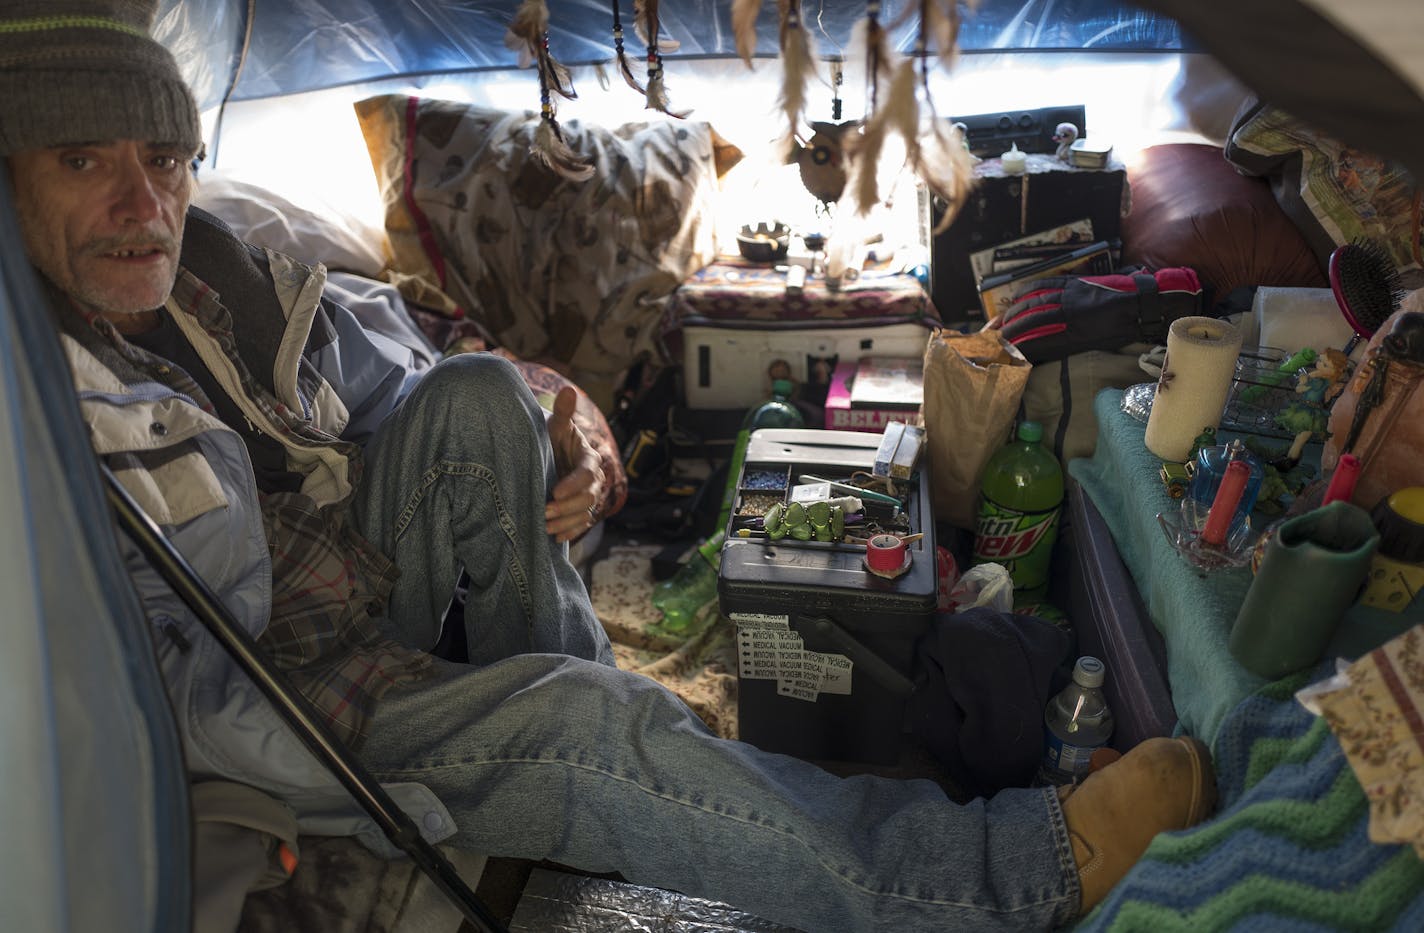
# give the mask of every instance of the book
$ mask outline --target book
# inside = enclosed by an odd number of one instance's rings
[[[851,408],[890,407],[918,408],[923,401],[923,358],[862,357],[857,363],[850,393]]]
[[[1063,255],[1031,263],[1001,274],[986,277],[980,284],[981,305],[987,321],[991,322],[1007,311],[1013,304],[1023,286],[1037,279],[1065,275],[1095,275],[1112,273],[1116,264],[1113,245],[1107,241],[1098,241]]]
[[[898,359],[870,357],[857,360],[840,360],[834,369],[824,408],[824,428],[832,430],[848,430],[880,433],[892,421],[918,423],[918,412],[923,396],[922,359]],[[862,387],[859,373],[862,365],[866,366],[867,379]],[[853,396],[859,386],[859,401],[853,403]]]
[[[1095,242],[1093,226],[1089,217],[1077,220],[978,250],[969,254],[969,262],[976,286],[989,276],[1005,272],[1029,263],[1042,256],[1016,255],[1017,251],[1032,248],[1069,251]]]

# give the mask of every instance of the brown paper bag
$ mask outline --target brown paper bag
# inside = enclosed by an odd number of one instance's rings
[[[973,530],[981,473],[990,456],[1007,441],[1032,365],[995,329],[966,334],[940,329],[928,341],[924,361],[923,411],[930,458],[931,482],[936,519],[964,529]]]

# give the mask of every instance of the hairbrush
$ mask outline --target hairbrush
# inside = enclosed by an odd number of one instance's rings
[[[1372,240],[1361,238],[1336,248],[1329,258],[1328,277],[1339,308],[1354,332],[1344,351],[1348,356],[1360,339],[1369,339],[1398,307],[1404,293],[1397,268],[1384,248]]]

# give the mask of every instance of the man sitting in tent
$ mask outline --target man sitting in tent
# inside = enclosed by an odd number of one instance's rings
[[[484,354],[452,357],[416,378],[390,348],[321,296],[322,272],[239,242],[216,220],[188,209],[201,132],[196,108],[170,54],[148,37],[154,5],[146,0],[0,0],[0,138],[28,257],[40,274],[95,450],[187,559],[429,837],[495,855],[543,859],[719,900],[806,931],[1056,927],[1089,910],[1141,855],[1153,835],[1203,820],[1215,802],[1206,749],[1189,739],[1152,739],[1072,789],[1015,789],[959,806],[931,782],[835,777],[810,764],[712,736],[686,706],[651,680],[619,670],[559,537],[584,521],[599,479],[564,410],[548,423],[510,364]],[[123,542],[169,689],[193,782],[223,779],[257,787],[290,805],[305,831],[385,842],[158,576]],[[474,583],[467,608],[471,663],[458,665],[427,655],[462,567]]]

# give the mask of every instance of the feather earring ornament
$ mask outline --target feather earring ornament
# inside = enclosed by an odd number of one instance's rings
[[[554,59],[548,49],[548,10],[545,0],[523,0],[516,12],[505,36],[505,45],[519,53],[521,67],[535,64],[539,82],[541,103],[539,125],[536,129],[530,149],[532,157],[558,175],[573,181],[585,181],[595,173],[592,160],[574,151],[564,139],[555,117],[554,92],[568,99],[576,99],[569,71]]]
[[[858,213],[865,215],[880,201],[878,178],[880,156],[887,136],[894,132],[904,139],[908,161],[917,161],[919,112],[914,61],[908,58],[894,68],[893,77],[883,103],[866,121],[861,136],[855,143],[851,156],[851,193]]]
[[[658,0],[635,0],[635,27],[647,45],[647,66],[646,107],[679,119],[685,118],[690,111],[674,111],[670,109],[670,103],[665,85],[659,37]],[[662,44],[671,51],[678,47],[678,43],[670,41]]]
[[[936,235],[948,230],[974,183],[973,167],[978,160],[969,150],[960,125],[950,126],[938,116],[929,87],[930,59],[928,52],[931,36],[939,63],[947,68],[951,66],[958,52],[957,40],[960,24],[959,12],[954,0],[941,7],[942,0],[920,0],[921,17],[915,55],[921,66],[920,82],[929,116],[930,131],[911,151],[911,166],[930,192],[944,203],[944,212],[932,233]]]
[[[626,83],[633,89],[642,95],[647,92],[634,76],[624,48],[624,35],[621,20],[619,0],[612,0],[613,27],[612,32],[619,69]]]
[[[788,119],[788,140],[795,140],[799,136],[802,120],[806,107],[806,90],[809,79],[814,74],[814,61],[811,51],[808,34],[800,20],[799,0],[785,0],[781,34],[781,54],[784,72],[779,104]]]
[[[733,0],[730,16],[735,45],[738,53],[749,69],[752,68],[752,61],[757,45],[756,22],[762,6],[762,0]]]
[[[868,0],[862,38],[865,54],[865,63],[867,86],[868,111],[873,112],[878,109],[879,86],[882,80],[888,80],[890,68],[885,31],[879,19],[881,7],[880,0]]]

